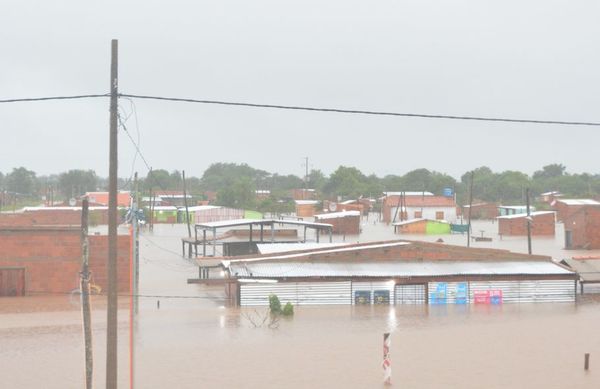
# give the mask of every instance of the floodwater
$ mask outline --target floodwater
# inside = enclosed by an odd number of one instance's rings
[[[509,304],[498,306],[372,306],[295,307],[295,317],[271,323],[264,309],[228,307],[221,288],[186,284],[186,280],[197,276],[197,266],[180,256],[180,237],[186,234],[184,226],[156,225],[154,233],[145,232],[141,238],[140,294],[140,309],[134,329],[135,388],[382,388],[382,334],[392,332],[392,386],[403,388],[600,388],[600,300],[586,298],[575,304]],[[66,295],[0,299],[0,388],[83,388],[84,369],[80,306],[76,300]],[[105,300],[97,296],[93,302],[95,387],[103,387],[105,376]],[[119,388],[129,388],[128,299],[123,297],[119,314]],[[374,224],[366,220],[361,237],[346,237],[346,242],[403,238],[435,241],[438,237],[392,235],[391,227]],[[482,222],[473,226],[476,235],[480,230],[495,239],[487,245],[519,251],[527,251],[524,238],[498,239],[492,222]],[[559,258],[579,254],[562,250],[560,236],[554,239],[534,239],[534,252]],[[466,236],[448,235],[442,237],[447,243],[466,244]],[[584,353],[591,353],[590,371],[583,370]],[[486,247],[477,241],[474,247]]]

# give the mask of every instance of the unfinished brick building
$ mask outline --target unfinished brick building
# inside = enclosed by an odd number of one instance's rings
[[[528,220],[526,214],[515,214],[513,215],[500,216],[496,218],[498,221],[498,232],[500,235],[511,236],[527,236],[527,224]],[[555,236],[555,213],[551,211],[539,211],[537,212],[531,212],[531,236]]]
[[[76,225],[61,225],[39,224],[40,219],[34,219],[39,222],[33,225],[31,216],[26,214],[17,214],[13,215],[0,215],[0,296],[12,296],[39,293],[67,293],[78,288],[81,257],[80,226]],[[92,275],[92,283],[103,290],[107,290],[107,273],[108,239],[107,235],[89,235],[90,253],[89,262]],[[129,291],[130,236],[124,231],[118,237],[118,291],[123,292]]]
[[[588,206],[582,207],[577,211],[564,220],[565,236],[565,249],[600,249],[600,206],[593,206]]]

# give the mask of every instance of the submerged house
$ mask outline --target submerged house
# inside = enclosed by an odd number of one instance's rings
[[[315,222],[319,222],[331,224],[333,227],[333,234],[341,234],[356,235],[360,234],[360,221],[361,213],[357,210],[351,210],[349,211],[334,212],[316,215],[314,216]]]
[[[563,221],[565,233],[565,249],[600,249],[600,205],[589,205],[581,207],[575,212],[571,214]]]
[[[528,222],[531,222],[531,236],[555,236],[555,212],[551,211],[538,211],[536,212],[530,212],[530,215],[524,214],[514,214],[497,217],[498,223],[498,231],[499,235],[512,236],[526,236]]]
[[[227,295],[237,304],[243,306],[268,305],[268,296],[275,293],[283,303],[289,302],[295,305],[360,304],[496,304],[522,302],[574,302],[577,276],[574,272],[553,262],[549,257],[514,253],[506,250],[471,248],[434,243],[407,241],[387,241],[300,250],[295,245],[292,251],[222,260],[221,265],[226,275],[224,281]]]
[[[594,207],[600,206],[600,202],[592,199],[555,199],[551,204],[552,208],[557,212],[557,219],[559,222],[563,222],[568,219],[574,214],[581,210],[582,208],[591,206]]]
[[[420,219],[414,219],[393,223],[395,233],[414,234],[430,234],[432,235],[451,234],[451,224],[443,220],[435,220],[419,218]]]
[[[420,219],[445,220],[454,223],[457,219],[457,205],[453,197],[441,196],[435,196],[431,194],[414,194],[414,192],[405,192],[412,194],[400,195],[392,194],[385,197],[383,203],[383,221],[387,223],[392,223],[407,219]]]

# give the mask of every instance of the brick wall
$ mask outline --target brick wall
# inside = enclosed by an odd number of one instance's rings
[[[78,287],[81,258],[80,232],[78,228],[60,227],[8,227],[0,228],[0,267],[8,267],[12,266],[25,267],[26,287],[26,292],[40,292],[63,293],[68,292]],[[90,248],[90,268],[93,278],[93,283],[99,285],[105,292],[107,288],[107,275],[108,237],[104,235],[97,236],[89,236]],[[130,236],[121,234],[118,238],[118,288],[121,293],[129,290],[129,270]]]
[[[600,249],[600,207],[589,206],[583,208],[578,212],[569,216],[569,218],[564,220],[565,231],[571,231],[572,235],[572,249]]]
[[[332,234],[339,234],[358,235],[360,232],[360,216],[356,216],[348,216],[336,218],[329,218],[321,219],[315,216],[315,222],[325,223],[333,225]]]
[[[527,219],[524,217],[519,217],[517,218],[502,218],[498,219],[498,233],[502,235],[513,236],[527,236]],[[532,236],[551,236],[555,235],[555,217],[554,213],[547,213],[549,214],[536,215],[532,216],[533,221],[531,227],[531,232]]]
[[[43,209],[31,211],[27,211],[22,213],[6,213],[0,214],[0,227],[7,226],[47,226],[51,225],[74,226],[81,226],[81,209],[74,208],[72,209]],[[89,210],[89,221],[90,225],[103,225],[108,224],[108,210]]]

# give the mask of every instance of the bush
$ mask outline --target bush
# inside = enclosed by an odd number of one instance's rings
[[[271,313],[276,314],[278,314],[282,312],[281,308],[281,304],[279,298],[275,295],[273,294],[269,296],[269,304]]]
[[[294,310],[293,306],[289,301],[284,307],[282,312],[284,316],[291,316],[294,314]]]

